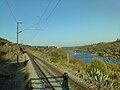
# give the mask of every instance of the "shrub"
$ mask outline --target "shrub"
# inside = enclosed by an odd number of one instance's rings
[[[90,65],[88,71],[87,69],[88,73],[89,76],[87,77],[89,77],[91,82],[95,82],[94,81],[96,82],[96,86],[100,88],[105,86],[106,82],[107,78],[108,80],[107,68],[105,64],[102,60],[98,59],[96,59],[94,58]]]
[[[90,68],[91,69],[95,68],[100,70],[103,74],[107,74],[107,67],[103,60],[95,58],[94,57],[91,63]]]

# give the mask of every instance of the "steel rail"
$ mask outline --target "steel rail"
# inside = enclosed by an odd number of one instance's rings
[[[37,67],[38,69],[41,73],[43,77],[51,88],[52,90],[56,90],[54,88],[48,79],[43,72],[39,66],[35,61],[33,57],[29,54],[28,53],[29,56]]]
[[[55,74],[59,73],[57,74],[62,75],[62,73],[53,66],[52,66],[46,62],[40,59],[40,58],[33,55],[34,57],[38,59],[47,66],[53,71],[58,73]],[[78,86],[78,90],[80,87],[80,90],[82,89],[83,90],[88,90],[88,88],[85,84],[84,86],[80,84],[79,84],[73,80],[74,79],[69,78],[69,82],[73,84],[73,82],[75,86]],[[32,54],[31,53],[31,55],[32,55]]]
[[[50,65],[46,62],[37,57],[32,54],[29,53],[31,57],[32,55],[35,59],[36,58],[42,62],[52,70],[55,72],[58,72],[55,74],[59,73],[57,74],[62,75],[62,73],[53,66]],[[89,90],[89,89],[86,85],[84,86],[80,84],[79,84],[75,81],[73,79],[69,78],[69,82],[73,85],[74,84],[76,88],[77,86],[79,90]]]

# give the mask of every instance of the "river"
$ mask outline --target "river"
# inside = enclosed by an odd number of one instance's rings
[[[89,63],[93,61],[92,60],[93,58],[97,58],[101,59],[105,62],[110,62],[111,61],[115,63],[120,62],[120,58],[114,58],[103,56],[93,55],[92,53],[88,52],[82,52],[78,53],[74,53],[73,56],[74,58],[78,58],[83,59],[85,63]]]

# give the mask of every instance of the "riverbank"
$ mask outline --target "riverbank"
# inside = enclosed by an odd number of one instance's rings
[[[104,42],[93,44],[82,46],[74,47],[68,48],[72,50],[70,51],[78,52],[76,53],[83,52],[91,52],[92,54],[102,56],[114,58],[120,58],[120,41],[116,41],[112,42]]]
[[[79,81],[83,84],[88,85],[86,86],[93,89],[102,90],[110,90],[108,89],[115,90],[119,90],[120,88],[119,86],[120,82],[120,70],[119,63],[114,63],[110,62],[106,63],[101,60],[100,60],[97,58],[90,63],[84,63],[84,61],[80,59],[72,58],[70,57],[68,62],[67,54],[65,50],[66,49],[60,48],[59,49],[54,47],[55,48],[41,47],[33,47],[29,50],[26,50],[32,53],[38,57],[41,57],[45,59],[45,60],[58,68],[58,67],[64,71],[64,72],[68,72],[68,76],[70,73],[74,78],[74,76],[80,79],[81,80],[76,79]],[[94,58],[92,57],[94,56],[90,55],[91,58]],[[85,52],[84,54],[83,52],[84,56],[86,56]],[[100,76],[97,76],[99,72]],[[102,81],[99,79],[102,78]],[[88,56],[87,58],[89,58]],[[77,53],[76,54],[77,56]],[[97,77],[99,78],[96,78]],[[105,83],[107,84],[104,84]]]
[[[89,52],[79,52],[81,53],[77,53],[73,54],[74,59],[75,58],[79,58],[83,60],[84,60],[85,63],[89,63],[92,62],[92,59],[95,58],[101,59],[105,62],[112,62],[117,63],[115,62],[120,62],[120,58],[116,58],[105,56],[100,56],[96,54],[93,54]]]

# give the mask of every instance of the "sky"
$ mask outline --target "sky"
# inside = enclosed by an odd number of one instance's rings
[[[19,34],[19,43],[27,44],[31,45],[40,46],[80,46],[101,42],[108,42],[113,41],[120,37],[120,0],[0,0],[0,36],[13,42],[16,42],[16,34],[17,30],[16,29],[17,25],[16,22],[22,22],[22,24],[19,24],[19,31],[23,31]]]

